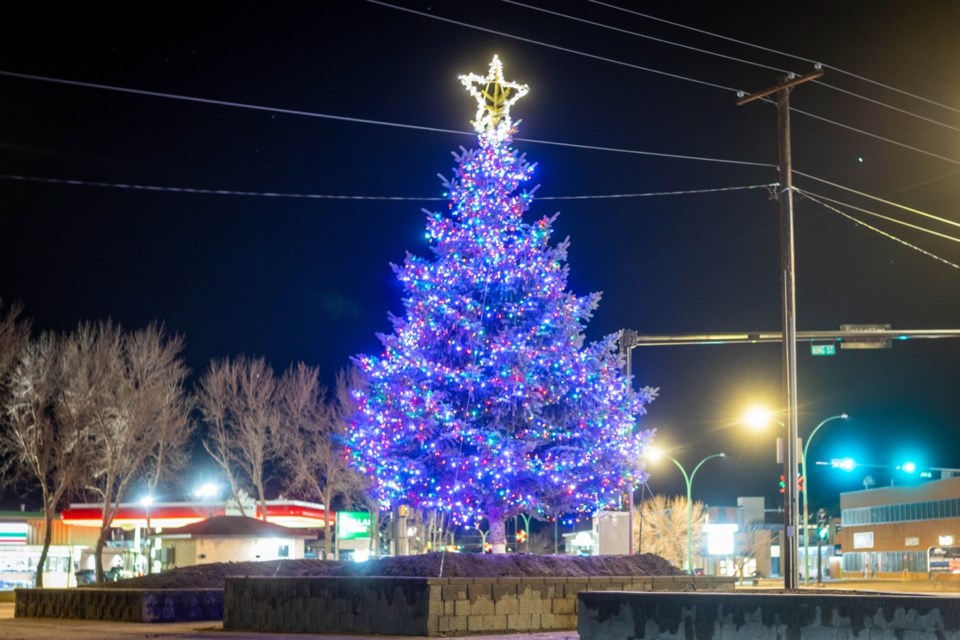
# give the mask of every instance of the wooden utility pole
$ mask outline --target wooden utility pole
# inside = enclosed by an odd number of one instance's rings
[[[779,184],[783,345],[783,372],[786,406],[784,472],[786,483],[784,495],[784,543],[781,550],[782,568],[785,590],[797,588],[797,569],[798,559],[797,526],[799,520],[798,497],[798,441],[796,339],[796,312],[793,201],[789,96],[793,87],[823,76],[823,72],[820,68],[803,76],[790,74],[782,78],[775,86],[751,95],[740,97],[736,104],[740,106],[772,95],[776,95],[779,117]]]

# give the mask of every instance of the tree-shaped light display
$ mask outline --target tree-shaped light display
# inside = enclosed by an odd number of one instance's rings
[[[375,495],[385,507],[406,503],[416,508],[449,510],[461,523],[487,518],[495,551],[505,548],[505,519],[514,515],[590,511],[617,500],[640,479],[639,460],[651,434],[634,428],[655,390],[632,391],[622,373],[614,335],[587,345],[582,331],[599,301],[599,293],[578,297],[567,290],[566,241],[550,246],[552,216],[530,223],[523,220],[533,193],[518,190],[535,169],[509,146],[515,130],[509,111],[514,102],[528,92],[527,86],[504,81],[500,61],[495,56],[487,76],[465,75],[460,79],[479,104],[475,122],[479,148],[454,154],[458,164],[448,185],[449,212],[428,214],[427,235],[433,254],[429,259],[409,255],[403,266],[393,266],[404,289],[404,317],[392,317],[393,334],[379,336],[384,348],[382,355],[355,358],[366,384],[355,391],[358,408],[347,443],[352,463],[372,478]]]

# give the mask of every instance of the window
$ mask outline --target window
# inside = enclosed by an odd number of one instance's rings
[[[853,535],[853,545],[855,549],[866,549],[873,548],[874,544],[874,535],[872,531],[868,532],[855,532]]]
[[[289,558],[289,545],[280,545],[278,548],[277,558]]]

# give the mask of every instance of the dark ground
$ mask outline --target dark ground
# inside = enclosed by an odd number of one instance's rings
[[[360,563],[317,560],[283,560],[264,562],[238,562],[214,563],[181,568],[158,574],[90,586],[101,588],[222,588],[226,576],[387,576],[432,577],[440,576],[441,561],[443,568],[442,577],[520,577],[524,576],[555,577],[622,575],[680,575],[680,571],[658,556],[647,554],[632,556],[595,556],[587,557],[519,554],[489,555],[453,553],[433,553],[424,555],[392,557]]]

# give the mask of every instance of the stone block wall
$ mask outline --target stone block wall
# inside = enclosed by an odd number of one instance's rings
[[[578,631],[581,640],[960,640],[960,599],[940,596],[904,596],[880,594],[724,593],[618,593],[582,592],[579,596],[579,616]]]
[[[344,578],[332,577],[276,578],[227,578],[224,599],[224,630],[296,633],[341,633],[431,636],[572,630],[577,626],[577,596],[583,590],[671,591],[733,589],[733,578],[677,576],[665,577],[629,577],[538,578]]]
[[[221,619],[223,615],[223,591],[218,589],[166,589],[148,590],[126,589],[71,588],[67,589],[16,589],[15,617],[41,617],[138,622],[166,622]]]

